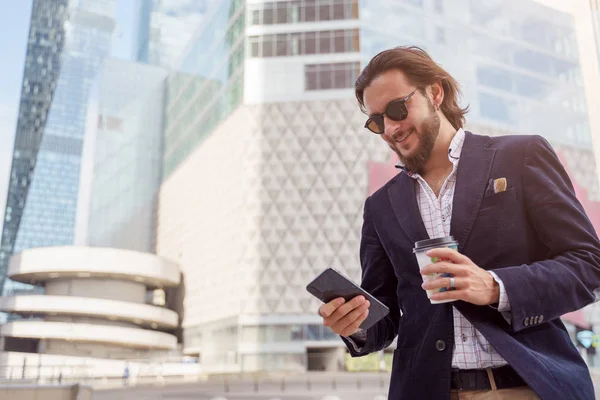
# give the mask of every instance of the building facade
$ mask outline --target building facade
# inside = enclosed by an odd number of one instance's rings
[[[0,297],[0,311],[19,315],[23,318],[0,325],[0,350],[4,352],[49,354],[71,357],[89,357],[93,359],[145,359],[171,353],[177,349],[177,338],[173,333],[179,322],[177,313],[165,307],[164,288],[175,287],[180,283],[180,273],[177,264],[150,254],[118,249],[73,246],[29,249],[11,257],[8,275],[13,281],[43,286],[45,295],[20,295]]]
[[[48,115],[60,74],[60,59],[64,44],[65,36],[64,24],[67,14],[67,1],[55,1],[35,0],[33,4],[26,55],[17,126],[6,206],[4,214],[4,225],[0,248],[0,294],[4,285],[8,263],[14,247],[29,189]]]
[[[93,141],[92,167],[88,179],[91,183],[87,236],[84,241],[87,245],[119,248],[150,253],[155,252],[157,197],[162,175],[162,155],[163,111],[167,71],[162,68],[126,61],[109,59],[105,62],[99,75],[97,105],[97,125],[95,131],[85,139]]]
[[[363,201],[382,174],[392,174],[389,150],[378,137],[362,129],[365,116],[359,112],[353,92],[354,79],[368,60],[380,50],[399,45],[420,45],[462,83],[465,100],[471,106],[468,128],[483,134],[541,133],[555,145],[586,200],[593,206],[598,199],[598,185],[581,71],[574,17],[532,1],[486,2],[462,0],[450,3],[440,0],[410,0],[383,2],[364,0],[224,1],[210,12],[227,18],[209,19],[214,25],[197,33],[182,59],[186,78],[168,89],[167,101],[164,178],[159,200],[157,253],[178,260],[182,268],[186,293],[181,309],[184,353],[199,356],[201,364],[232,367],[243,371],[273,369],[337,369],[343,367],[344,344],[324,327],[316,313],[320,303],[306,292],[305,285],[326,267],[335,267],[356,281],[361,281],[358,254]]]
[[[57,2],[40,0],[34,3],[21,106],[44,109],[44,118],[20,118],[15,143],[12,178],[13,194],[9,193],[5,217],[12,221],[13,212],[17,212],[14,224],[7,224],[3,238],[7,242],[2,252],[5,262],[11,253],[37,247],[73,244],[78,203],[79,182],[83,142],[87,118],[86,111],[90,89],[102,63],[108,52],[114,27],[114,0],[105,0],[101,3],[90,1]],[[9,281],[4,290],[5,294],[33,288]],[[25,151],[22,158],[21,143],[26,143],[31,148]],[[29,98],[32,94],[40,104],[29,104]],[[22,169],[23,159],[28,161],[29,170]],[[38,74],[43,77],[49,73],[51,77],[38,82]],[[30,139],[30,132],[36,132]],[[17,184],[22,187],[17,191]]]
[[[205,21],[204,18],[208,8],[213,0],[185,0],[181,1],[163,0],[140,0],[138,4],[138,34],[135,52],[137,61],[167,68],[177,69],[180,57],[196,30],[200,28]]]

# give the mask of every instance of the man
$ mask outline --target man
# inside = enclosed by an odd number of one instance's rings
[[[397,337],[389,393],[389,399],[594,399],[594,391],[589,372],[558,317],[594,302],[600,286],[600,241],[575,194],[568,176],[547,141],[539,136],[485,137],[462,131],[466,110],[458,106],[459,87],[455,80],[418,47],[401,47],[382,52],[373,58],[356,81],[356,97],[368,117],[366,128],[379,135],[399,157],[401,172],[365,201],[361,246],[362,287],[389,307],[389,315],[364,332],[357,328],[368,314],[369,303],[360,296],[346,302],[338,298],[320,307],[323,324],[342,336],[353,357],[384,349]],[[420,270],[412,250],[417,241],[451,235],[459,242],[459,250],[435,249],[427,255],[447,260],[431,264]],[[424,289],[450,289],[432,296],[430,300],[457,300],[446,304],[431,304]],[[451,274],[424,284],[421,274]]]

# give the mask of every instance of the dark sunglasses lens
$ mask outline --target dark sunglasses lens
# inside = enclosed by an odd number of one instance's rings
[[[398,102],[393,102],[388,105],[386,112],[387,116],[391,119],[396,121],[400,121],[404,120],[408,116],[408,112],[404,101],[396,101]]]
[[[366,127],[373,132],[377,134],[381,134],[384,130],[383,119],[382,117],[372,117],[367,120],[365,127]]]

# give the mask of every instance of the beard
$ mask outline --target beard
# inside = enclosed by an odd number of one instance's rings
[[[432,105],[430,103],[430,115],[422,123],[419,129],[415,129],[413,133],[419,137],[417,148],[409,155],[403,155],[397,148],[393,148],[400,160],[408,170],[418,172],[422,169],[430,156],[435,144],[435,142],[439,134],[440,124],[440,117],[435,111]]]

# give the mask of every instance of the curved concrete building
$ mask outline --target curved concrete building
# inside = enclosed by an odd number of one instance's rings
[[[177,287],[180,281],[180,271],[176,263],[155,255],[120,249],[93,247],[51,247],[30,249],[14,255],[9,262],[8,275],[12,280],[44,287],[44,294],[20,295],[0,297],[0,310],[21,318],[10,318],[8,323],[0,326],[3,350],[120,359],[148,357],[172,351],[177,348],[177,338],[173,333],[179,323],[179,317],[176,312],[165,307],[165,289]]]

